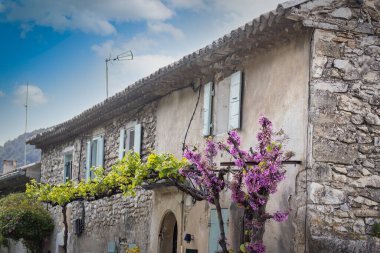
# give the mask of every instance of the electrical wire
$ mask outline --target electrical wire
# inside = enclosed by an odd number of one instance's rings
[[[201,84],[198,89],[198,95],[196,104],[192,115],[187,128],[183,142],[183,143],[182,149],[183,153],[186,147],[186,141],[189,130],[193,120],[199,103],[201,92],[201,86],[202,88]]]

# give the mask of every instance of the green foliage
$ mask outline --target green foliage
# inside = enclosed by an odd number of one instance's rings
[[[380,238],[380,223],[376,222],[373,227],[372,231],[374,236],[378,238]]]
[[[53,221],[49,214],[41,204],[27,197],[27,195],[23,193],[19,193],[15,194],[11,194],[1,199],[0,200],[0,233],[2,237],[12,239],[17,241],[22,240],[25,246],[33,253],[41,252],[41,250],[43,239],[51,233],[54,227]]]
[[[1,233],[0,235],[0,248],[3,247],[8,247],[9,245],[7,238],[5,238]]]
[[[178,172],[179,169],[187,165],[187,162],[185,158],[181,160],[177,160],[173,154],[163,154],[159,155],[153,153],[153,154],[149,155],[145,170],[151,173],[155,172],[158,173],[158,177],[161,179],[166,178],[171,178],[176,180],[183,181],[185,178],[180,174]]]
[[[184,178],[177,171],[188,164],[185,159],[179,160],[171,154],[157,154],[153,153],[149,155],[146,163],[141,162],[140,155],[130,150],[122,160],[113,165],[107,174],[102,167],[93,168],[95,178],[87,182],[81,181],[75,185],[71,180],[64,184],[54,185],[39,183],[33,181],[27,185],[26,191],[27,195],[39,201],[53,204],[63,206],[73,201],[81,199],[88,200],[95,198],[99,198],[121,192],[126,196],[135,194],[135,189],[142,186],[145,183],[153,183],[160,179],[174,179],[178,181],[184,181]]]

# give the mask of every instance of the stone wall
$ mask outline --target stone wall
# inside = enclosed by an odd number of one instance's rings
[[[311,135],[310,160],[307,181],[308,204],[307,208],[309,252],[380,252],[380,240],[370,234],[375,221],[380,222],[380,147],[378,143],[380,136],[380,83],[380,39],[376,33],[378,18],[373,11],[372,6],[362,6],[352,5],[348,0],[346,4],[334,10],[325,9],[324,16],[329,23],[319,23],[314,33],[312,48],[312,62],[310,88],[310,131]],[[318,13],[314,13],[314,20],[321,19],[321,6]],[[346,28],[356,24],[355,29]]]
[[[120,250],[121,244],[136,243],[144,253],[148,250],[150,223],[149,224],[152,202],[152,192],[140,190],[135,197],[123,197],[121,194],[91,202],[75,202],[68,205],[67,212],[69,223],[69,243],[68,248],[69,252],[105,252],[109,241],[116,241]],[[56,184],[63,183],[64,152],[73,150],[73,166],[72,170],[74,183],[85,179],[86,149],[86,144],[88,140],[101,134],[104,136],[104,165],[107,171],[118,158],[119,141],[120,129],[130,122],[135,121],[142,124],[142,145],[141,150],[142,160],[146,159],[147,153],[155,147],[156,122],[156,103],[152,103],[142,108],[133,118],[120,116],[111,121],[107,122],[95,129],[90,129],[87,133],[72,140],[45,148],[42,154],[41,165],[42,181]],[[49,209],[54,217],[56,228],[45,250],[56,251],[63,241],[63,228],[61,207],[50,207]],[[82,235],[78,236],[74,234],[75,219],[82,218],[83,213],[85,218],[85,229]]]

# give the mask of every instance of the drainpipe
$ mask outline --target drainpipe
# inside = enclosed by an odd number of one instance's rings
[[[181,242],[180,245],[181,245],[180,248],[180,253],[183,253],[184,252],[183,241],[183,236],[184,226],[185,228],[184,223],[184,194],[182,191],[181,211],[181,224],[180,241]]]
[[[80,168],[82,157],[82,151],[83,141],[84,137],[82,135],[80,142],[79,156],[78,169],[78,173],[77,175],[78,181],[79,183],[81,179],[80,176]]]

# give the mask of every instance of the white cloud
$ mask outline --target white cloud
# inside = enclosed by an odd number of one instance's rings
[[[93,45],[92,49],[99,57],[103,58],[109,57],[111,51],[113,56],[132,49],[134,53],[134,59],[131,61],[121,61],[109,65],[109,86],[110,94],[113,94],[121,90],[140,79],[147,76],[160,68],[165,66],[177,60],[177,57],[161,53],[146,53],[151,47],[156,46],[154,42],[144,37],[136,37],[126,43],[120,43],[110,40],[98,45]]]
[[[26,38],[27,33],[33,30],[33,25],[25,23],[23,24],[21,24],[20,27],[21,31],[20,33],[20,37],[24,39],[25,38]]]
[[[205,2],[204,4],[203,0],[168,0],[169,5],[175,8],[182,9],[190,9],[197,10],[205,8]]]
[[[91,48],[97,55],[103,58],[107,58],[113,54],[114,46],[114,42],[113,40],[109,40],[100,45],[96,44],[91,47]]]
[[[171,35],[175,38],[179,39],[184,37],[184,35],[182,31],[178,28],[174,27],[173,25],[162,22],[148,22],[148,30],[154,33],[167,33]]]
[[[4,97],[5,95],[5,93],[4,92],[0,90],[0,97]]]
[[[241,0],[237,1],[225,0],[212,0],[213,2],[214,11],[222,14],[226,25],[231,29],[234,29],[252,20],[262,14],[275,9],[279,3],[284,2],[284,0],[259,0],[255,1],[249,0]]]
[[[35,106],[41,105],[46,103],[47,99],[45,95],[41,89],[38,86],[30,85],[28,87],[28,105]],[[16,104],[21,105],[25,105],[27,92],[27,87],[26,85],[22,85],[17,87],[14,93],[14,100]]]
[[[107,35],[117,32],[113,22],[119,23],[140,20],[165,20],[171,17],[173,14],[171,10],[158,0],[110,0],[106,1],[100,0],[68,0],[64,1],[58,0],[21,0],[17,2],[10,0],[5,0],[2,5],[5,18],[9,21],[17,21],[34,25],[51,27],[57,31],[75,30],[102,35]]]
[[[108,40],[101,44],[94,44],[91,48],[98,56],[105,59],[111,56],[115,56],[121,53],[131,50],[134,54],[138,54],[145,53],[158,44],[153,40],[143,36],[134,36],[130,41],[122,43],[116,43],[112,40]]]
[[[109,66],[109,88],[110,96],[124,89],[128,86],[145,77],[153,73],[160,68],[165,66],[175,61],[177,59],[169,55],[151,54],[145,55],[136,55],[132,61],[127,61],[119,62]]]

